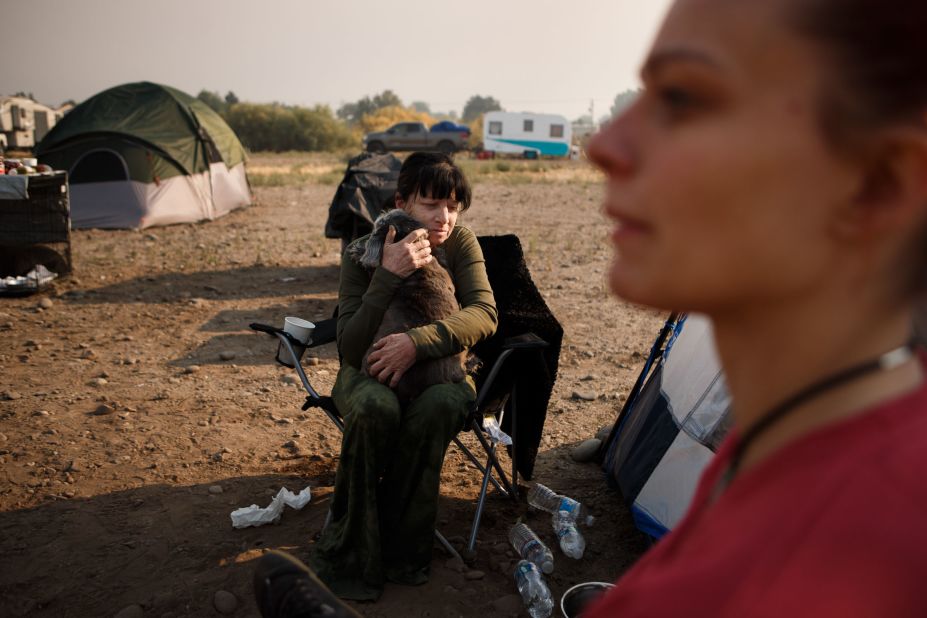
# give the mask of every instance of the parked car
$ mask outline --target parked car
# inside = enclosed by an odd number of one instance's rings
[[[447,130],[429,131],[422,122],[402,122],[394,125],[385,131],[370,133],[364,136],[363,141],[366,150],[370,152],[379,153],[390,151],[438,151],[450,154],[460,150],[465,149],[470,132],[468,128],[462,127],[456,130]]]

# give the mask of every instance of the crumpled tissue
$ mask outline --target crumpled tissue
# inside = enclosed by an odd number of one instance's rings
[[[266,508],[261,508],[254,504],[248,507],[242,507],[232,512],[230,516],[234,528],[243,528],[264,525],[270,523],[277,523],[281,517],[285,505],[297,510],[302,509],[310,500],[311,496],[310,487],[306,487],[298,495],[283,487],[277,494]]]

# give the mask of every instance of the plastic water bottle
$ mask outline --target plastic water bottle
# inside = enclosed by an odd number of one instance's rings
[[[557,535],[561,549],[568,557],[575,559],[582,559],[586,544],[582,535],[579,531],[570,513],[566,511],[559,511],[552,516],[552,523],[554,530]]]
[[[552,552],[526,524],[518,523],[510,529],[509,539],[514,549],[522,558],[533,563],[546,574],[552,573],[554,569],[554,561]]]
[[[595,519],[582,504],[566,496],[560,495],[538,482],[529,492],[527,499],[530,505],[541,510],[554,514],[565,510],[576,524],[583,523],[588,527],[593,525]]]
[[[514,575],[516,584],[529,613],[532,618],[549,618],[552,613],[554,602],[549,589],[543,579],[536,565],[526,560],[522,560],[516,565]]]

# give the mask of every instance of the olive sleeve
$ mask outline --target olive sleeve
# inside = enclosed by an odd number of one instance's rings
[[[446,244],[448,267],[455,286],[455,294],[461,307],[459,311],[446,318],[431,324],[411,329],[408,333],[415,344],[418,359],[438,358],[457,353],[492,335],[497,327],[498,315],[493,293],[488,281],[483,254],[475,234],[467,228],[457,226]]]
[[[339,293],[339,309],[337,325],[337,345],[343,361],[359,370],[365,353],[372,343],[387,308],[402,279],[384,268],[376,268],[371,276],[365,268],[355,262],[346,251],[342,257]],[[364,241],[366,237],[359,240]]]

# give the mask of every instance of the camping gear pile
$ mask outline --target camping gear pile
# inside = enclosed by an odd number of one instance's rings
[[[44,138],[35,150],[38,158],[55,169],[68,170],[71,184],[71,217],[74,228],[139,228],[214,219],[251,203],[251,194],[245,171],[246,154],[237,137],[221,117],[204,103],[174,88],[148,82],[139,82],[114,87],[91,97],[70,111]]]
[[[19,159],[13,158],[4,160],[0,154],[0,174],[17,175],[46,174],[53,173],[52,167],[44,164],[38,164],[36,159],[32,158]]]
[[[51,174],[0,176],[0,295],[25,295],[41,290],[57,277],[70,273],[72,269],[67,175],[63,171]]]

